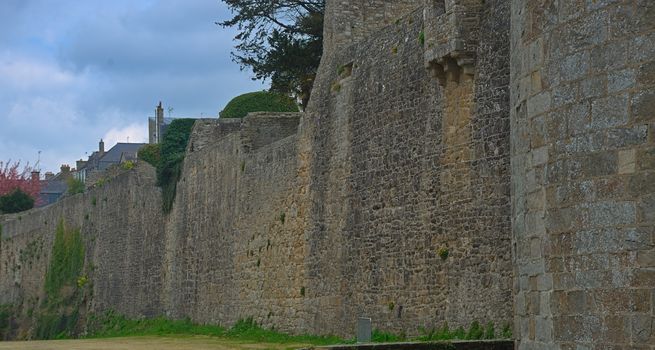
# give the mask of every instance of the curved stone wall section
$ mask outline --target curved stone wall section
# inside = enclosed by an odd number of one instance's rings
[[[546,348],[579,349],[603,348],[609,345],[639,347],[655,344],[655,250],[654,243],[655,201],[655,2],[648,0],[612,1],[595,1],[513,0],[512,5],[511,110],[513,235],[516,278],[515,287],[516,338],[520,349],[541,349]]]

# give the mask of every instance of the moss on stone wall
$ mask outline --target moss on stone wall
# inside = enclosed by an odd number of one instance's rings
[[[45,277],[45,291],[46,295],[36,315],[37,324],[35,337],[41,339],[65,338],[74,335],[80,316],[80,308],[84,304],[86,283],[80,286],[78,282],[81,278],[88,279],[83,274],[85,258],[85,249],[80,230],[67,228],[62,219],[56,228],[55,239],[49,265]]]

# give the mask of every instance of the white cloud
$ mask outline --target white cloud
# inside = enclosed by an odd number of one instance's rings
[[[143,143],[147,142],[147,125],[144,123],[135,123],[122,128],[113,128],[106,133],[102,138],[105,143],[106,151],[112,147],[117,143],[120,142],[124,143],[129,141],[131,143]]]
[[[7,122],[18,130],[22,130],[26,128],[32,132],[40,130],[48,132],[64,131],[63,129],[70,128],[75,126],[75,122],[79,120],[79,112],[73,102],[65,99],[51,99],[47,97],[35,96],[36,97],[17,101],[11,106],[7,115]]]
[[[13,54],[6,52],[0,55],[0,80],[5,84],[5,88],[11,87],[23,90],[43,90],[57,88],[66,88],[74,84],[79,78],[61,69],[56,64],[47,62],[41,62],[32,58]]]
[[[10,158],[35,163],[39,152],[43,171],[57,171],[62,163],[70,164],[97,149],[99,139],[104,137],[107,150],[117,142],[144,142],[147,138],[147,117],[152,115],[157,102],[162,101],[165,107],[174,107],[174,116],[184,117],[213,116],[232,98],[242,93],[266,88],[261,83],[251,81],[248,72],[241,72],[237,64],[231,62],[229,53],[232,49],[234,32],[217,27],[214,22],[231,17],[223,3],[215,0],[198,0],[190,2],[175,0],[116,0],[112,1],[42,0],[0,0],[0,160]]]

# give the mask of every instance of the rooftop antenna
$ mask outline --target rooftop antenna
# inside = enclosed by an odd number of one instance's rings
[[[39,168],[38,168],[40,164],[40,156],[42,151],[40,150],[39,149],[38,154],[37,161],[34,167],[35,170],[39,170]]]

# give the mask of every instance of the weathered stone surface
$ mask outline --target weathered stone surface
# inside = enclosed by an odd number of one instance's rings
[[[520,125],[529,130],[542,130],[547,123],[518,112],[529,100],[520,87],[521,82],[531,77],[535,70],[548,69],[547,84],[534,85],[531,93],[536,95],[553,94],[553,103],[542,112],[557,124],[567,122],[568,132],[552,132],[547,136],[537,133],[530,134],[531,143],[524,142],[525,135],[512,127],[512,159],[541,159],[544,147],[549,149],[545,182],[535,182],[529,192],[513,191],[512,203],[530,203],[533,191],[546,190],[545,206],[513,205],[513,220],[540,214],[546,223],[546,231],[535,238],[525,225],[512,227],[518,267],[515,279],[519,281],[535,272],[521,267],[545,265],[544,275],[553,274],[552,294],[550,307],[526,313],[528,318],[552,320],[552,332],[543,332],[539,338],[529,326],[516,328],[518,349],[557,349],[647,348],[653,344],[653,292],[655,285],[653,271],[653,199],[655,188],[650,154],[655,105],[653,60],[655,56],[653,29],[653,6],[642,1],[622,0],[559,1],[559,12],[552,12],[559,25],[536,32],[531,26],[532,19],[543,5],[537,0],[514,0],[513,4],[512,41],[511,126]],[[548,53],[542,65],[528,68],[520,64],[520,57],[529,54],[535,41],[540,41]],[[531,178],[537,169],[534,164],[512,163],[512,179]],[[523,254],[525,247],[542,236],[544,244],[542,256]],[[515,298],[523,301],[533,292],[529,285],[516,283]],[[526,318],[525,310],[515,311],[517,321]]]
[[[122,202],[120,212],[108,218],[97,243],[96,287],[93,311],[112,309],[132,317],[158,315],[226,325],[251,316],[264,326],[297,333],[352,335],[357,316],[372,316],[374,328],[410,334],[447,323],[452,327],[467,327],[474,321],[495,323],[498,329],[512,322],[512,267],[510,237],[509,82],[509,2],[492,0],[476,12],[474,27],[488,28],[480,32],[473,74],[452,74],[447,82],[436,79],[425,65],[427,46],[418,39],[425,26],[421,2],[375,2],[327,1],[326,50],[311,101],[300,121],[297,115],[251,115],[243,120],[228,121],[200,120],[193,130],[172,213],[161,218],[158,199],[142,210],[143,203]],[[18,302],[23,297],[4,279],[0,289],[7,302]],[[146,223],[157,243],[137,242],[139,229]],[[129,229],[130,221],[112,220],[118,214],[131,218],[154,217]],[[9,232],[20,237],[31,228],[14,220]],[[533,283],[545,291],[552,283],[549,276],[541,276]],[[55,218],[68,205],[63,202],[45,210]],[[110,187],[117,199],[131,189]],[[530,161],[549,162],[547,150]],[[341,66],[352,66],[349,76],[336,74]],[[159,192],[151,183],[141,185],[155,197]],[[47,236],[53,233],[46,227],[37,234]],[[448,250],[448,258],[439,257],[439,250]],[[93,226],[105,224],[91,217]],[[127,230],[135,235],[126,237],[120,234]],[[466,18],[466,10],[454,18]],[[41,282],[35,277],[35,293]],[[533,268],[543,272],[543,264]]]
[[[655,342],[655,160],[655,75],[655,4],[646,0],[493,0],[326,1],[325,52],[307,112],[302,117],[259,115],[237,121],[200,120],[191,140],[173,212],[166,218],[159,213],[160,198],[150,173],[145,168],[119,178],[106,187],[18,217],[2,217],[4,239],[0,253],[0,303],[17,303],[41,296],[46,257],[25,266],[18,252],[34,242],[50,246],[55,221],[62,218],[82,228],[93,254],[86,258],[95,265],[93,311],[113,309],[134,317],[162,315],[228,325],[250,315],[261,324],[285,331],[352,335],[357,316],[372,316],[374,327],[410,334],[448,322],[451,327],[465,326],[474,320],[503,324],[513,318],[518,349],[649,349]],[[110,206],[89,210],[89,199],[106,196]],[[347,74],[337,74],[341,67],[352,67]]]

